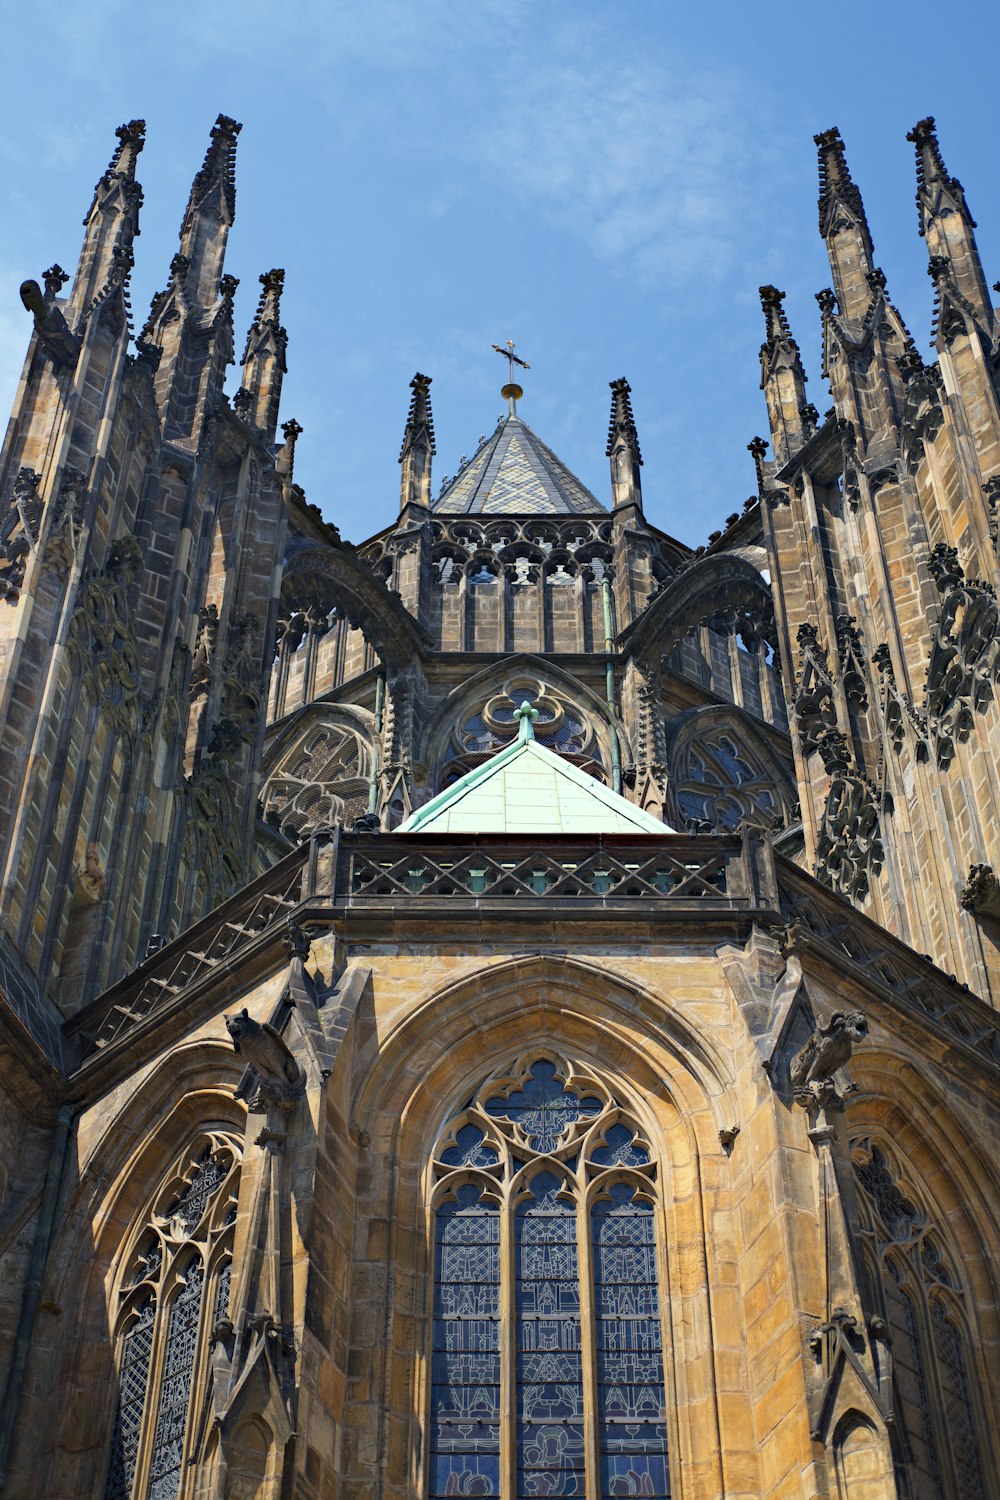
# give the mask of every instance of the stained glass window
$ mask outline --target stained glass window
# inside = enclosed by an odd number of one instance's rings
[[[859,1139],[853,1143],[853,1158],[866,1252],[869,1286],[890,1331],[895,1410],[900,1436],[901,1485],[913,1500],[981,1500],[986,1494],[983,1463],[985,1445],[968,1376],[970,1348],[966,1297],[958,1266],[945,1247],[939,1230],[915,1193],[905,1187],[889,1146]]]
[[[490,1077],[442,1133],[435,1154],[435,1272],[428,1498],[489,1494],[519,1500],[543,1496],[596,1497],[639,1496],[667,1500],[670,1494],[661,1309],[657,1257],[655,1164],[642,1133],[599,1079],[564,1058],[529,1056]]]
[[[193,1261],[187,1269],[181,1289],[171,1303],[159,1405],[153,1440],[149,1492],[149,1500],[175,1500],[180,1481],[185,1429],[196,1351],[203,1282],[203,1271],[199,1261]]]
[[[500,1409],[499,1299],[499,1216],[496,1202],[488,1202],[478,1184],[465,1183],[439,1207],[436,1224],[435,1312],[432,1360],[432,1421],[430,1451],[430,1496],[437,1497],[460,1495],[499,1495]]]
[[[235,1196],[239,1169],[238,1143],[226,1134],[212,1132],[194,1153],[186,1152],[159,1193],[138,1235],[121,1279],[117,1407],[104,1500],[176,1500],[184,1471],[186,1431],[194,1393],[199,1387],[198,1356],[207,1349],[210,1325],[226,1314],[229,1300]],[[206,1265],[215,1267],[206,1290]]]
[[[652,1203],[637,1197],[633,1185],[617,1181],[595,1205],[592,1218],[602,1496],[666,1497],[670,1494],[665,1416],[665,1396],[655,1239]]]
[[[117,1419],[112,1445],[112,1454],[105,1494],[106,1500],[128,1500],[132,1493],[141,1424],[147,1389],[155,1314],[155,1299],[148,1294],[136,1311],[136,1316],[123,1336],[120,1373],[120,1390]]]
[[[515,1213],[515,1284],[518,1496],[554,1495],[579,1496],[585,1495],[580,1293],[575,1204],[561,1178],[546,1170],[533,1178]]]

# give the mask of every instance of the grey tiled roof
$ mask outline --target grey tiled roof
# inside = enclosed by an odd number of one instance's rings
[[[432,508],[442,514],[565,514],[604,513],[606,508],[519,417],[508,414],[455,478],[447,484]]]

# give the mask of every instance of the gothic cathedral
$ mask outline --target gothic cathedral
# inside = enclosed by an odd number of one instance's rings
[[[234,278],[224,271],[240,125],[220,115],[190,194],[166,282],[136,335],[129,303],[144,123],[125,124],[89,209],[75,275],[55,266],[20,288],[32,335],[0,463],[0,1487],[4,1500],[445,1500],[449,1497],[723,1500],[1000,1500],[1000,333],[962,186],[947,171],[930,118],[914,127],[919,227],[929,254],[936,361],[925,363],[892,302],[837,130],[819,135],[819,215],[833,282],[818,298],[833,408],[817,412],[778,289],[764,286],[761,376],[771,435],[751,442],[757,492],[696,550],[645,520],[639,436],[625,379],[611,381],[608,491],[596,497],[531,427],[512,347],[502,416],[453,476],[432,484],[431,378],[415,374],[403,431],[399,512],[372,538],[345,541],[295,483],[296,421],[277,423],[286,352],[281,270],[267,270],[244,346],[234,342]]]

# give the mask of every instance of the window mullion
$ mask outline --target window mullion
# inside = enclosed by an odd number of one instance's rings
[[[581,1163],[577,1192],[577,1224],[580,1295],[580,1334],[582,1361],[585,1445],[585,1487],[588,1500],[599,1500],[601,1493],[598,1408],[597,1333],[594,1299],[594,1270],[590,1212],[584,1175],[586,1168]]]
[[[133,1500],[139,1500],[147,1494],[155,1425],[160,1402],[165,1356],[166,1330],[169,1324],[170,1309],[176,1290],[176,1279],[171,1265],[170,1272],[164,1278],[158,1293],[152,1341],[152,1348],[143,1414],[138,1440],[134,1480],[132,1492]]]
[[[517,1340],[515,1323],[516,1319],[513,1210],[511,1187],[512,1167],[508,1164],[500,1217],[500,1411],[500,1493],[503,1500],[517,1500],[517,1434],[515,1368]]]
[[[918,1248],[912,1246],[906,1257],[907,1284],[913,1309],[918,1345],[918,1356],[921,1360],[928,1397],[928,1416],[938,1464],[938,1475],[944,1493],[940,1500],[964,1500],[957,1486],[952,1457],[952,1440],[943,1420],[944,1407],[927,1296],[917,1262]]]

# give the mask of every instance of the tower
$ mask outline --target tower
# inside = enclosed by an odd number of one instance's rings
[[[186,209],[168,284],[131,345],[127,285],[141,196],[134,174],[144,128],[128,124],[95,198],[71,295],[57,266],[22,293],[36,325],[2,462],[8,587],[0,821],[5,861],[0,1080],[0,1495],[105,1500],[446,1500],[454,1495],[841,1500],[992,1500],[996,1490],[1000,1234],[995,833],[995,330],[962,187],[946,172],[930,119],[915,127],[920,223],[931,257],[939,363],[924,364],[889,296],[839,131],[820,135],[820,219],[835,285],[819,298],[834,412],[819,418],[780,290],[764,286],[761,379],[772,436],[751,441],[758,492],[694,550],[651,524],[644,505],[640,421],[653,396],[612,379],[604,500],[529,425],[533,371],[507,340],[506,412],[438,486],[430,376],[413,376],[400,453],[400,493],[374,537],[347,543],[294,481],[299,423],[277,424],[286,353],[281,270],[266,271],[231,401],[235,283],[224,272],[238,124],[220,115]]]

